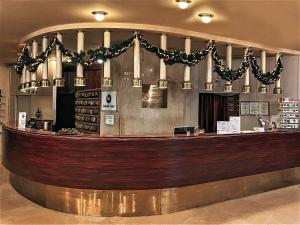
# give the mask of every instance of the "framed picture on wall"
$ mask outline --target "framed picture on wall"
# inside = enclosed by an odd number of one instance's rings
[[[240,115],[242,116],[246,115],[250,115],[250,102],[241,102],[240,107]]]
[[[265,101],[261,101],[263,102],[259,102],[259,114],[261,115],[265,115],[265,116],[269,115],[269,102]]]
[[[259,103],[257,102],[250,102],[250,115],[258,115],[259,113]]]

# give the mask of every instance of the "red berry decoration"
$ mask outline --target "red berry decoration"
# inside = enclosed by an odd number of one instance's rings
[[[164,58],[165,63],[166,62],[169,61],[170,58],[167,54]]]

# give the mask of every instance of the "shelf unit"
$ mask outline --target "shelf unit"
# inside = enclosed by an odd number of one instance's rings
[[[279,103],[279,110],[280,114],[279,119],[279,127],[282,129],[298,129],[299,127],[299,99],[293,98],[280,98]]]
[[[86,89],[88,90],[77,91],[75,94],[75,128],[81,132],[83,133],[92,134],[99,134],[100,132],[100,105],[101,89]]]

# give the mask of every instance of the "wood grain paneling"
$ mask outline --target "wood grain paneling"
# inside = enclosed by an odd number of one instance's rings
[[[300,166],[300,132],[283,132],[218,136],[210,135],[194,137],[96,137],[80,136],[76,137],[49,135],[20,131],[5,127],[4,132],[3,151],[3,164],[7,169],[16,174],[37,182],[58,186],[88,189],[108,189],[112,190],[123,189],[150,189],[178,187],[250,175]]]

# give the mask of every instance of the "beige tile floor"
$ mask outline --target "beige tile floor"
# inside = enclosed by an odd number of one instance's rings
[[[285,224],[300,224],[300,185],[292,186],[268,192],[247,197],[224,202],[204,207],[197,208],[167,215],[143,217],[105,217],[85,217],[62,213],[47,209],[33,203],[16,193],[10,185],[8,181],[8,172],[0,165],[0,224],[94,224],[219,224]]]

